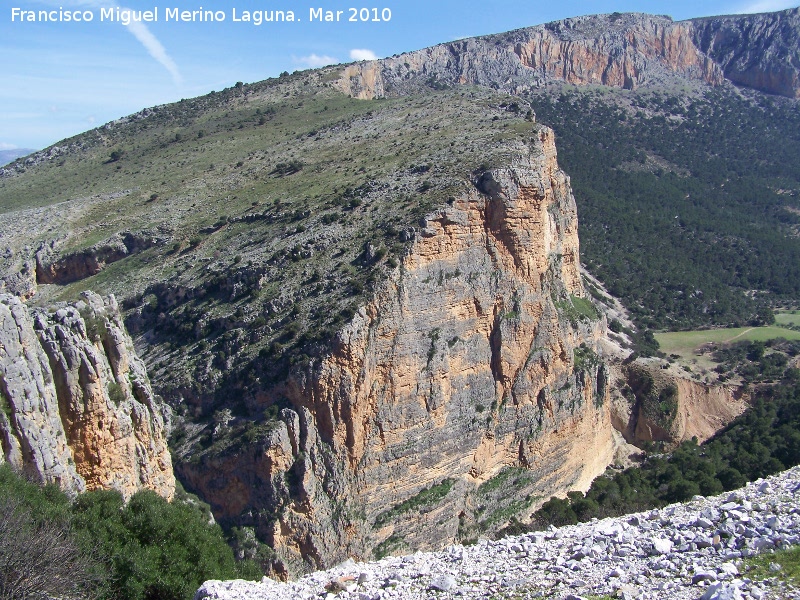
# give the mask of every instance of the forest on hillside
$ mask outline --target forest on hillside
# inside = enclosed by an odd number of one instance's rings
[[[556,130],[560,164],[570,176],[578,207],[582,261],[630,311],[639,327],[671,330],[713,326],[731,326],[772,322],[770,307],[796,304],[800,289],[800,113],[792,100],[723,88],[690,93],[684,90],[636,91],[563,86],[560,92],[533,93],[529,98],[539,121]]]

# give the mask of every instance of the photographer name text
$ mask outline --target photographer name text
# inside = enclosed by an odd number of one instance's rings
[[[258,26],[264,24],[288,22],[333,23],[386,23],[392,20],[392,12],[390,8],[371,7],[349,8],[342,10],[331,10],[321,7],[310,7],[305,11],[281,10],[241,10],[233,7],[228,11],[199,8],[194,10],[155,6],[147,10],[137,10],[114,7],[88,10],[30,10],[19,7],[11,7],[11,21],[19,23],[87,23],[96,21],[100,22],[119,23],[126,26],[132,23],[218,23],[222,22],[245,23]]]

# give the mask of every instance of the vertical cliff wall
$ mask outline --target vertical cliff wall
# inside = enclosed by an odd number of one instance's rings
[[[404,94],[419,88],[467,84],[487,86],[515,94],[558,80],[578,85],[597,84],[632,89],[643,85],[664,83],[677,78],[719,86],[725,81],[795,98],[800,94],[800,8],[785,11],[756,15],[740,15],[675,22],[668,17],[641,14],[619,13],[572,18],[501,34],[457,41],[376,61],[365,61],[346,67],[338,85],[342,91],[356,98],[369,98]]]
[[[607,395],[608,377],[596,344],[606,325],[585,297],[580,278],[576,211],[567,176],[557,167],[553,131],[535,125],[528,145],[520,144],[511,165],[479,175],[473,189],[420,223],[411,252],[338,336],[331,354],[294,376],[273,394],[287,405],[261,441],[235,453],[210,454],[180,466],[187,483],[209,501],[220,519],[253,526],[268,538],[289,572],[331,564],[351,556],[365,557],[397,544],[428,549],[464,537],[465,517],[479,503],[478,490],[512,467],[527,473],[518,487],[508,486],[506,502],[526,498],[506,514],[525,518],[536,502],[573,489],[582,489],[612,461],[613,445]]]
[[[673,21],[667,17],[639,14],[616,14],[578,17],[496,35],[457,41],[377,61],[368,61],[347,66],[338,85],[344,92],[361,99],[406,93],[418,86],[469,84],[487,86],[517,94],[556,80],[580,85],[599,84],[630,89],[651,83],[658,83],[675,76],[717,85],[724,81],[722,70],[694,44],[692,24]]]
[[[753,15],[739,15],[698,19],[691,21],[694,41],[698,48],[720,65],[727,79],[735,83],[760,90],[793,98],[800,98],[800,43],[798,39],[800,32],[800,8],[793,8],[785,11]]]
[[[175,485],[170,456],[167,446],[164,409],[154,396],[143,363],[136,355],[113,296],[106,299],[87,291],[80,302],[51,310],[30,309],[14,296],[0,295],[0,435],[4,459],[42,483],[53,482],[72,493],[96,489],[118,489],[126,498],[141,488],[151,489],[168,498],[173,496]]]

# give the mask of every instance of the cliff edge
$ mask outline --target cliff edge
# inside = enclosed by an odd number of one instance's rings
[[[408,254],[336,338],[332,351],[318,362],[313,361],[272,392],[274,402],[284,405],[261,442],[236,451],[208,452],[179,466],[181,477],[211,504],[219,520],[255,527],[277,552],[283,571],[293,573],[332,564],[352,556],[380,555],[398,547],[431,548],[476,535],[535,508],[537,501],[573,489],[586,489],[614,458],[608,396],[609,378],[597,346],[606,324],[585,296],[580,276],[576,208],[567,177],[557,166],[553,131],[533,124],[528,142],[515,145],[516,157],[509,166],[475,174],[473,189],[421,221]],[[493,497],[491,511],[484,504]]]
[[[41,483],[55,483],[70,493],[99,489],[117,489],[127,498],[141,488],[151,489],[170,500],[176,487],[166,440],[166,421],[168,414],[154,395],[143,363],[135,353],[131,339],[125,330],[119,309],[113,296],[104,298],[87,291],[78,302],[56,307],[52,310],[30,309],[14,296],[0,294],[0,428],[1,458]]]

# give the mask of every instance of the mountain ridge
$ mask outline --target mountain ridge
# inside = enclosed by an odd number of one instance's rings
[[[747,83],[750,87],[795,98],[800,94],[800,53],[791,42],[797,40],[800,18],[798,9],[789,9],[781,12],[727,19],[706,18],[681,21],[640,13],[615,13],[571,18],[503,33],[446,43],[384,59],[363,62],[347,67],[339,86],[345,93],[362,98],[401,93],[411,85],[420,85],[419,79],[432,85],[487,84],[516,95],[557,80],[578,84],[604,84],[628,89],[681,77],[703,81],[712,85],[720,85],[728,73],[735,83]],[[733,43],[741,52],[732,57],[725,54],[725,44],[718,50],[712,43],[722,36],[738,34]],[[736,66],[741,54],[749,52],[751,59],[745,71]],[[779,43],[773,40],[776,28],[783,36]],[[484,57],[489,57],[490,68],[480,67]],[[759,57],[769,60],[767,64],[759,63]]]
[[[696,48],[689,26],[660,17],[609,14],[532,28],[486,38],[513,43],[513,47],[471,39],[379,61],[309,71],[142,111],[47,149],[0,172],[3,287],[35,304],[49,305],[91,288],[119,294],[126,321],[156,385],[178,415],[171,443],[179,475],[211,503],[225,525],[245,528],[271,547],[272,566],[282,577],[329,564],[349,553],[361,556],[395,551],[408,542],[420,547],[473,537],[527,512],[544,497],[584,486],[612,461],[614,446],[608,392],[613,382],[600,343],[607,324],[581,280],[576,208],[568,176],[557,166],[553,131],[536,123],[530,98],[510,95],[563,80],[590,86],[616,85],[625,92],[684,83],[701,95],[712,86],[729,89],[720,67]],[[423,507],[424,523],[413,522],[409,507]],[[606,27],[597,43],[586,34],[595,25]],[[388,468],[394,464],[404,473],[400,480]]]

